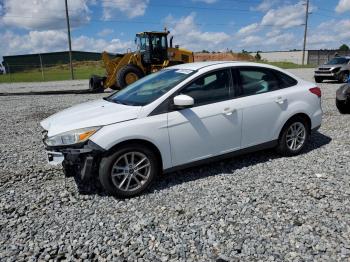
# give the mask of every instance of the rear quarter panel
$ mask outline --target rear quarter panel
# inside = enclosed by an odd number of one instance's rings
[[[287,110],[285,110],[283,114],[280,115],[279,121],[276,121],[277,125],[274,129],[274,137],[277,139],[283,127],[288,120],[295,115],[302,113],[308,115],[311,120],[311,129],[321,125],[322,117],[322,111],[320,98],[319,98],[314,94],[309,91],[310,88],[316,87],[316,84],[306,81],[300,80],[298,85],[291,87],[285,88],[284,91],[285,96],[287,99]]]

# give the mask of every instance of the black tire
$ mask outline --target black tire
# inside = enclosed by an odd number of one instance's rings
[[[350,113],[350,103],[345,103],[345,101],[340,101],[336,99],[336,106],[338,110],[341,114],[345,114]]]
[[[103,80],[103,78],[96,76],[92,76],[89,81],[89,90],[93,93],[102,93],[104,92],[104,88],[101,84],[101,83]]]
[[[128,84],[126,80],[127,75],[129,74],[133,74],[137,76],[137,80],[143,77],[144,75],[143,71],[137,66],[132,64],[127,64],[117,72],[116,79],[117,86],[121,89],[125,88]]]
[[[323,82],[323,78],[321,77],[315,77],[315,82],[318,83],[322,83]]]
[[[296,117],[291,118],[284,126],[280,134],[278,142],[278,146],[276,148],[277,152],[282,155],[285,156],[291,156],[298,155],[304,148],[309,138],[310,134],[310,127],[308,123],[305,118],[300,116],[296,116]],[[298,123],[303,125],[305,129],[305,137],[303,142],[300,148],[293,150],[290,148],[287,142],[287,136],[291,126],[296,123]]]
[[[349,78],[349,72],[345,71],[343,72],[341,72],[338,77],[338,81],[341,83],[347,83]]]
[[[135,196],[145,191],[150,185],[156,176],[160,171],[160,167],[157,156],[152,150],[145,146],[137,144],[129,144],[121,147],[113,153],[106,157],[102,159],[100,163],[99,174],[99,178],[102,185],[106,192],[111,195],[121,198],[126,198]],[[144,182],[139,188],[135,188],[135,190],[130,191],[122,190],[116,186],[114,181],[112,179],[112,169],[115,163],[125,155],[132,152],[137,152],[147,157],[150,165],[147,180],[144,180]],[[122,174],[121,180],[123,180],[126,176]],[[132,168],[136,170],[135,166]],[[124,172],[126,172],[124,168]]]

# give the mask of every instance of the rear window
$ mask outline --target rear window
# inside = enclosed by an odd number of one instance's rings
[[[293,78],[289,76],[288,75],[276,70],[274,70],[274,72],[281,81],[282,86],[280,86],[280,88],[284,88],[289,87],[296,85],[297,85],[298,81]]]

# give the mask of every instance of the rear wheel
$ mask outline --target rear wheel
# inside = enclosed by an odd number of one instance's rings
[[[123,198],[135,196],[143,192],[151,183],[156,175],[159,171],[159,167],[156,155],[153,151],[141,145],[134,144],[122,147],[112,154],[101,161],[99,172],[99,177],[102,185],[108,194]]]
[[[309,137],[309,127],[307,121],[302,117],[297,116],[293,118],[287,122],[281,133],[278,143],[277,150],[280,154],[287,156],[293,156],[299,154],[303,149]]]
[[[117,72],[116,80],[117,84],[117,86],[121,89],[131,84],[144,76],[143,72],[140,68],[135,65],[131,64],[127,64],[129,65],[126,65]]]
[[[318,83],[322,83],[323,82],[323,78],[321,77],[315,77],[315,82]]]

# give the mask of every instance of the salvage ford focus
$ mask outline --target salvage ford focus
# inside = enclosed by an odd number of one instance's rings
[[[41,125],[45,130],[43,136],[50,163],[62,163],[66,174],[78,176],[85,182],[97,176],[106,192],[119,197],[130,197],[141,193],[148,187],[156,175],[215,160],[261,149],[274,148],[282,155],[293,156],[302,151],[311,133],[320,127],[322,118],[321,99],[321,90],[313,83],[305,81],[281,69],[272,66],[245,62],[202,62],[178,65],[159,71],[143,78],[122,90],[102,99],[77,105],[57,113],[42,121]]]

